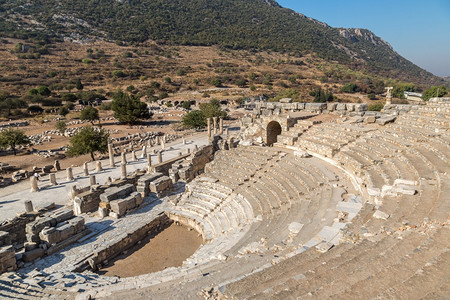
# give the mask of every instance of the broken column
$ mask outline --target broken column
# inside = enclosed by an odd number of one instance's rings
[[[158,163],[162,163],[162,153],[160,150],[157,154]]]
[[[50,184],[55,186],[56,185],[57,185],[56,179],[56,175],[55,173],[51,173],[50,175],[49,173],[49,178]]]
[[[121,155],[121,164],[127,164],[127,161],[125,152],[122,152]]]
[[[161,138],[161,149],[164,150],[165,150],[165,143],[164,138]]]
[[[86,161],[83,166],[84,176],[89,176],[88,165],[88,164]]]
[[[97,161],[96,164],[96,171],[97,173],[103,171],[103,170],[102,166],[101,161]]]
[[[90,186],[96,185],[96,179],[95,175],[90,175]]]
[[[212,140],[211,139],[211,120],[209,117],[207,120],[207,129],[208,141]]]
[[[74,180],[72,168],[70,167],[69,166],[66,170],[67,174],[67,179],[68,181],[72,181]]]
[[[147,146],[144,145],[142,148],[142,152],[140,158],[146,158],[147,156]]]
[[[31,192],[35,192],[39,190],[37,182],[37,178],[35,176],[31,176],[30,179],[31,188]]]
[[[137,161],[136,153],[134,149],[131,154],[132,154],[132,156],[131,160],[133,161]]]
[[[217,123],[217,117],[213,117],[213,133],[214,135],[217,134],[217,126],[218,128]]]
[[[110,167],[115,167],[114,157],[113,146],[113,145],[109,143],[108,146],[109,159],[109,163]]]
[[[148,165],[147,172],[150,173],[151,171],[152,163],[151,158],[151,154],[147,154]]]
[[[31,200],[27,200],[26,202],[25,200],[25,211],[28,213],[30,213],[34,211],[33,205]]]
[[[223,119],[224,118],[220,117],[219,122],[219,134],[222,135],[223,133]]]
[[[121,176],[122,178],[126,178],[127,176],[126,164],[124,163],[122,163],[121,166]]]
[[[54,165],[54,167],[56,171],[60,171],[61,169],[60,164],[58,160],[55,160]]]

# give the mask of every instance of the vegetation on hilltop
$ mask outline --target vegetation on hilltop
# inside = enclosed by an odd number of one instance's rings
[[[150,39],[157,41],[161,44],[194,45],[216,45],[231,49],[249,49],[253,51],[270,50],[281,52],[288,52],[298,57],[307,54],[313,54],[324,59],[350,65],[355,69],[367,69],[385,76],[398,78],[414,82],[436,80],[434,76],[401,57],[385,42],[368,30],[333,28],[288,9],[280,7],[275,1],[253,0],[172,0],[110,1],[72,0],[63,1],[49,0],[38,0],[30,2],[23,0],[0,0],[1,10],[0,32],[5,36],[26,37],[37,40],[46,40],[45,32],[58,39],[65,38],[81,41],[94,37],[112,40],[122,43],[141,43]],[[126,76],[126,73],[116,70],[117,76]],[[32,23],[31,19],[37,21],[37,25]],[[86,57],[86,64],[91,61]]]

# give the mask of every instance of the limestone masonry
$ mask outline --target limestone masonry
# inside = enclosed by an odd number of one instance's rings
[[[38,198],[49,190],[71,184],[66,205],[35,208],[33,200],[25,203],[26,211],[0,224],[0,292],[0,298],[25,299],[325,299],[449,299],[450,292],[450,98],[433,98],[423,105],[386,105],[381,113],[368,111],[366,104],[332,103],[292,103],[288,98],[276,103],[258,103],[246,117],[240,119],[240,131],[230,134],[220,117],[209,120],[204,144],[184,141],[174,149],[164,137],[146,136],[139,143],[139,151],[125,151],[127,144],[120,142],[120,147],[109,145],[109,159],[91,166],[52,173],[45,185],[32,177],[17,195],[31,195]],[[126,278],[110,277],[98,273],[109,261],[149,235],[158,233],[172,223],[186,225],[204,238],[201,247],[179,267],[169,267],[158,272]],[[89,179],[89,185],[79,185],[82,178]],[[51,167],[58,170],[59,163]]]

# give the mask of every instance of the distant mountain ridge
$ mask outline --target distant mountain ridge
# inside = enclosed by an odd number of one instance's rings
[[[84,41],[91,38],[98,38],[129,43],[139,43],[150,39],[163,43],[170,43],[182,45],[215,45],[236,49],[271,50],[302,55],[312,53],[324,59],[350,65],[356,69],[364,69],[381,75],[418,83],[426,83],[438,81],[437,77],[415,65],[395,52],[389,44],[367,29],[355,29],[335,28],[281,6],[274,0],[64,0],[0,0],[1,8],[0,34],[5,35],[14,30],[24,29],[33,30],[40,29],[64,40]]]

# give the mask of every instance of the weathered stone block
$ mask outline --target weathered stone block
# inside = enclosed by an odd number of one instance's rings
[[[327,103],[327,109],[328,111],[332,111],[336,110],[337,103]]]
[[[11,244],[11,238],[9,233],[4,231],[0,231],[0,246],[12,245]]]
[[[29,262],[33,261],[38,258],[43,257],[45,254],[45,250],[41,248],[37,248],[30,251],[28,251],[24,253],[23,254],[22,260],[25,262]]]
[[[171,179],[167,176],[163,176],[150,183],[150,188],[151,192],[159,194],[160,193],[167,190],[168,189],[172,188],[173,185]]]
[[[315,111],[319,111],[326,110],[327,106],[327,104],[325,103],[307,103],[305,104],[305,108],[306,110]]]
[[[37,219],[35,221],[31,222],[26,225],[26,232],[29,234],[39,234],[39,233],[43,228],[48,227],[52,227],[56,225],[56,221],[54,218],[48,217],[45,217]]]
[[[110,209],[99,207],[98,210],[98,214],[100,218],[104,218],[104,217],[108,216],[109,210]]]
[[[344,103],[337,103],[336,110],[341,110],[339,111],[346,110],[346,104]]]
[[[135,191],[135,188],[133,184],[125,184],[125,185],[118,187],[112,187],[105,190],[104,193],[100,195],[100,200],[103,202],[109,202],[126,196]]]
[[[41,231],[39,235],[40,239],[48,243],[49,244],[54,245],[60,242],[61,240],[61,236],[59,231],[58,231],[53,227],[46,227]]]
[[[73,225],[69,224],[63,224],[65,225],[55,227],[57,228],[55,229],[60,232],[61,241],[63,241],[68,238],[75,234],[75,228]]]
[[[126,212],[128,204],[128,201],[125,199],[122,199],[118,200],[114,200],[110,202],[111,208],[111,210],[117,214],[119,216],[123,216]]]
[[[85,220],[83,217],[79,216],[72,219],[68,220],[68,224],[72,225],[74,227],[75,231],[75,233],[77,233],[85,229]]]
[[[69,209],[62,209],[52,214],[51,217],[55,219],[57,223],[60,223],[73,217],[74,213],[73,214],[73,210]]]

